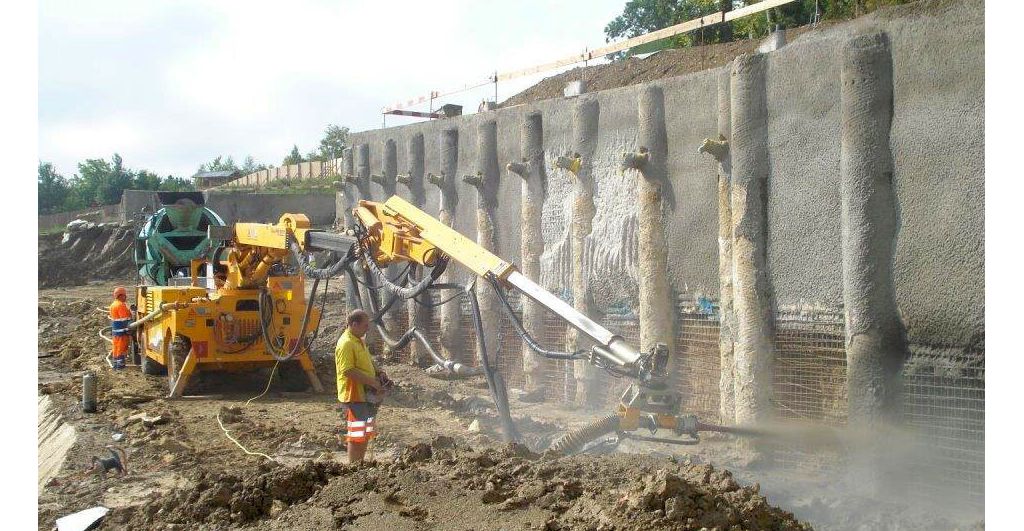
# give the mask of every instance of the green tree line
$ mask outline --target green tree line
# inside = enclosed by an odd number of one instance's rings
[[[282,160],[280,165],[284,166],[313,161],[325,161],[341,157],[342,152],[348,145],[349,128],[330,124],[325,129],[324,134],[318,145],[304,155],[296,144]],[[248,155],[239,166],[231,156],[219,156],[197,168],[199,172],[214,171],[238,171],[244,175],[274,167],[257,161]]]
[[[38,213],[45,214],[72,211],[98,206],[118,203],[125,189],[174,191],[195,189],[193,179],[170,176],[162,177],[147,170],[135,170],[125,167],[122,157],[115,153],[110,161],[102,159],[89,159],[78,164],[78,172],[69,178],[57,172],[52,163],[40,161],[38,167]],[[330,124],[325,129],[324,134],[318,145],[303,155],[296,144],[282,160],[282,166],[310,161],[324,161],[340,157],[343,149],[347,148],[349,128]],[[238,171],[244,175],[272,167],[257,161],[251,156],[246,156],[240,166],[230,156],[219,156],[199,166],[197,172],[216,171]]]
[[[886,6],[909,3],[916,0],[801,0],[752,15],[632,48],[624,53],[614,54],[613,59],[665,49],[728,42],[739,39],[752,39],[767,36],[775,27],[784,28],[800,26],[823,20],[841,20],[853,18]],[[622,13],[605,26],[606,42],[631,38],[720,11],[728,11],[757,3],[761,0],[630,0],[625,5]]]
[[[52,163],[40,161],[38,167],[38,209],[40,214],[46,214],[78,210],[96,206],[115,204],[119,202],[123,191],[127,189],[152,190],[193,190],[192,180],[168,175],[163,177],[144,169],[135,170],[125,167],[122,157],[115,153],[109,161],[102,159],[89,159],[78,164],[78,173],[69,178],[57,172]]]

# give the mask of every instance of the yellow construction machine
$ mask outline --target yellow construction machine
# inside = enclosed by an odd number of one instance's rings
[[[355,235],[359,240],[357,253],[364,265],[364,284],[371,290],[384,290],[397,299],[415,298],[429,290],[461,290],[469,300],[476,331],[479,367],[487,378],[507,440],[513,441],[519,438],[511,418],[504,383],[487,353],[475,291],[469,286],[432,284],[450,260],[465,266],[495,291],[507,316],[520,336],[531,349],[545,358],[564,360],[585,359],[611,373],[631,380],[615,413],[567,434],[553,444],[552,449],[568,453],[575,452],[594,439],[613,432],[617,433],[620,441],[626,438],[674,444],[696,444],[702,431],[712,431],[753,434],[747,431],[700,422],[695,415],[681,414],[679,394],[667,388],[665,380],[669,353],[665,345],[659,344],[649,352],[642,352],[520,273],[514,266],[397,196],[393,196],[384,203],[361,201],[354,211]],[[508,300],[507,290],[516,290],[535,301],[579,331],[595,344],[589,349],[572,352],[557,352],[545,349],[527,333]],[[376,307],[376,297],[368,297],[378,330],[392,349],[400,348],[413,339],[421,342],[440,365],[458,374],[460,367],[439,357],[421,332],[413,327],[396,339],[382,325],[378,317],[385,311]],[[384,266],[404,263],[433,269],[430,275],[410,276],[392,282],[384,270]],[[653,437],[660,430],[668,431],[673,437]],[[649,436],[637,435],[641,427],[649,431]]]
[[[357,304],[367,310],[383,341],[393,350],[402,349],[412,341],[420,342],[438,365],[456,376],[485,375],[507,441],[520,439],[510,415],[505,385],[487,351],[475,286],[478,278],[495,291],[508,318],[525,343],[544,358],[564,360],[583,359],[630,382],[615,413],[558,440],[552,448],[567,452],[576,451],[593,439],[614,431],[624,438],[693,445],[702,431],[737,431],[697,421],[696,416],[680,413],[680,396],[665,385],[668,348],[659,344],[650,352],[642,352],[526,277],[506,261],[396,195],[385,202],[360,201],[353,213],[354,225],[346,235],[313,230],[304,214],[284,214],[276,224],[238,223],[232,226],[207,228],[211,242],[224,244],[213,264],[193,260],[191,285],[182,287],[140,286],[137,305],[147,315],[130,326],[138,329],[144,350],[143,366],[167,366],[172,397],[181,396],[190,375],[197,370],[251,368],[287,361],[301,365],[314,389],[321,390],[309,358],[310,331],[318,327],[320,314],[305,294],[305,278],[314,278],[313,295],[318,281],[343,273],[350,276],[348,285]],[[442,358],[422,331],[414,325],[400,334],[385,327],[382,316],[403,299],[430,306],[453,302],[460,296],[468,300],[476,330],[478,366],[468,366]],[[590,339],[594,346],[574,352],[557,352],[543,348],[527,333],[508,301],[507,290],[516,290],[537,302]],[[437,283],[451,260],[474,272],[474,281],[467,285]],[[318,250],[331,251],[337,258],[332,265],[316,269],[307,261],[308,253]],[[455,291],[455,295],[435,302],[428,292]],[[388,265],[406,266],[394,279],[385,271]],[[653,438],[660,429],[672,433],[672,438]],[[650,436],[635,435],[641,427],[650,431]]]
[[[305,260],[306,253],[316,250],[334,251],[351,249],[355,239],[348,236],[311,230],[308,218],[300,214],[284,214],[277,224],[238,223],[231,226],[209,226],[207,235],[218,248],[213,260],[192,260],[188,285],[144,286],[137,287],[137,313],[142,316],[130,325],[140,346],[142,370],[147,374],[168,373],[169,397],[182,397],[192,375],[198,371],[218,370],[223,371],[248,370],[280,364],[282,373],[303,371],[314,391],[323,392],[309,355],[309,349],[319,324],[321,311],[313,305],[313,297],[306,298],[306,277],[314,276],[313,295],[320,279],[337,273],[313,270]]]

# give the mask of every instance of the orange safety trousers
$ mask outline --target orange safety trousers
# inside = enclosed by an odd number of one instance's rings
[[[116,299],[111,305],[109,311],[111,320],[124,322],[126,320],[131,321],[131,313],[126,303]],[[128,351],[130,342],[129,335],[118,335],[115,333],[112,338],[113,342],[112,353],[113,358],[120,358],[125,356]]]

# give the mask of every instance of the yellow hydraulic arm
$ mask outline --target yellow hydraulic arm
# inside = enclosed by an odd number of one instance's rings
[[[397,261],[409,261],[432,267],[440,252],[484,278],[518,290],[538,302],[597,343],[592,350],[593,355],[627,373],[647,384],[655,384],[667,361],[667,352],[663,349],[647,354],[637,351],[620,336],[614,334],[517,271],[514,265],[491,253],[473,241],[425,213],[398,196],[393,196],[383,203],[360,201],[354,214],[366,231],[366,242],[375,262],[382,265]]]

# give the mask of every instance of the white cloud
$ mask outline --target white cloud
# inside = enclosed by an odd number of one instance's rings
[[[44,0],[40,8],[40,159],[54,162],[63,173],[74,173],[76,161],[120,152],[130,166],[185,175],[216,155],[231,155],[238,161],[247,155],[276,164],[295,143],[305,152],[314,147],[327,123],[346,125],[355,131],[379,127],[381,107],[437,89],[451,89],[502,71],[547,61],[601,43],[603,25],[621,10],[623,0],[596,0],[589,2],[547,3],[536,0],[497,4],[467,0],[363,2],[349,1],[243,2],[239,1],[119,2],[96,3]],[[481,99],[494,97],[492,85],[447,98],[445,103],[463,104],[470,113]],[[554,71],[499,85],[502,100]],[[395,118],[390,124],[409,123],[409,119]]]
[[[79,159],[103,157],[107,158],[115,152],[122,152],[137,149],[149,141],[146,137],[146,132],[135,125],[136,121],[123,117],[112,117],[87,123],[79,122],[69,122],[49,127],[44,134],[45,142],[57,156],[71,156]]]

